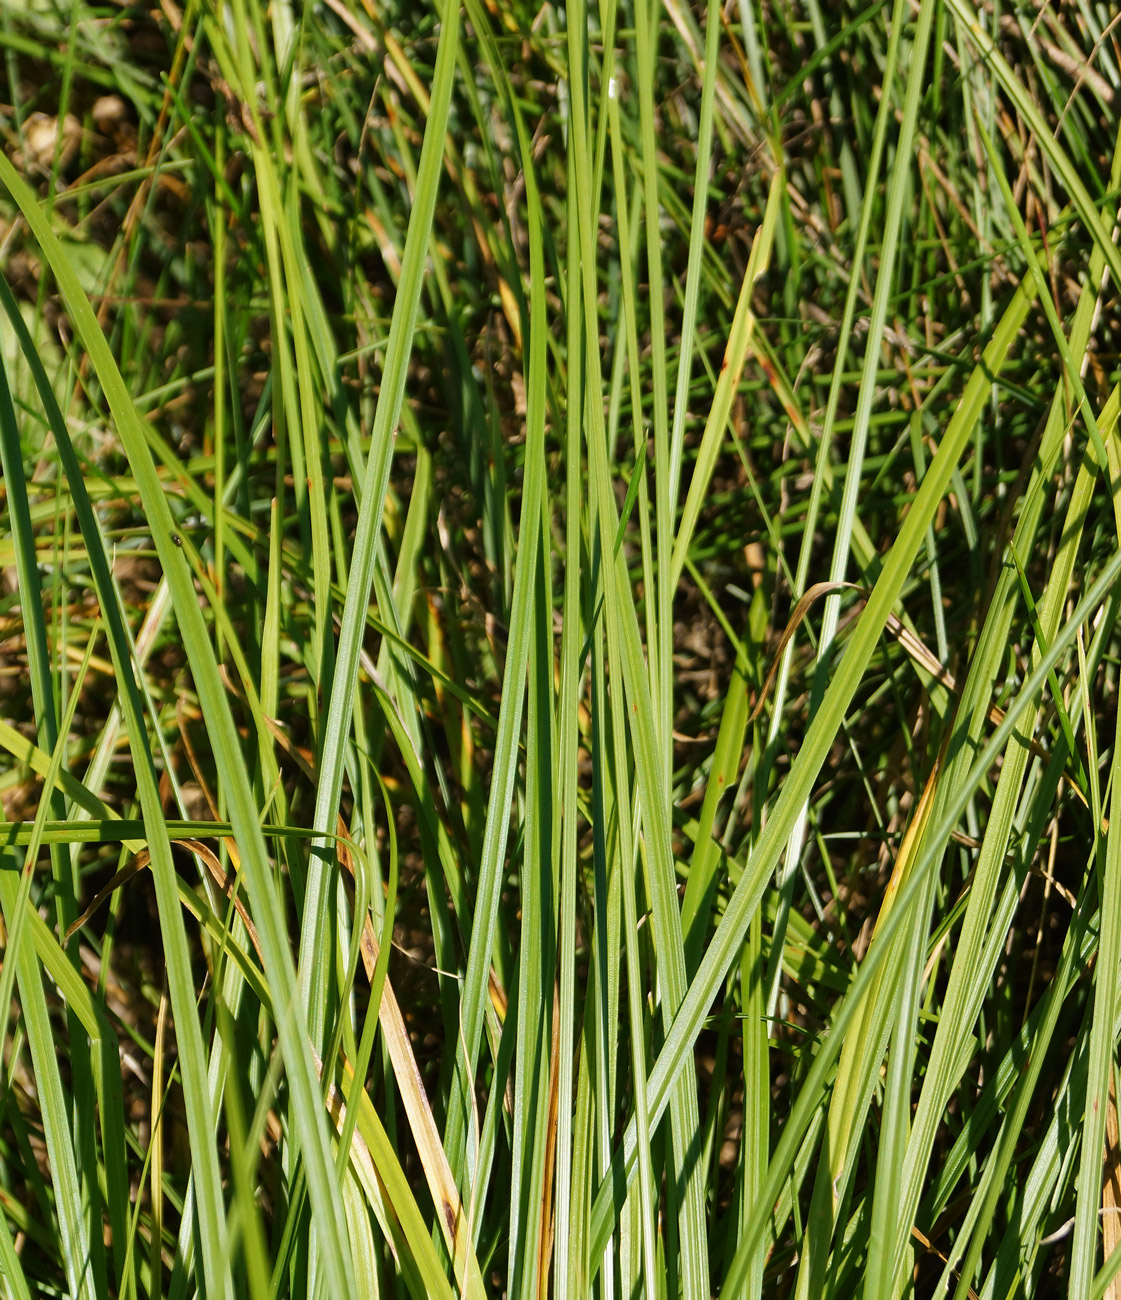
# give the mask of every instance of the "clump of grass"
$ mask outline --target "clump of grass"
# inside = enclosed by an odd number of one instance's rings
[[[0,1288],[5,1295],[834,1296],[1114,1294],[1121,1265],[1115,1068],[1121,904],[1116,725],[1118,541],[1118,30],[1096,6],[738,4],[346,6],[233,3],[146,13],[10,4],[0,14],[7,91],[0,109],[0,440],[4,493],[0,642],[4,1053],[0,1107]]]

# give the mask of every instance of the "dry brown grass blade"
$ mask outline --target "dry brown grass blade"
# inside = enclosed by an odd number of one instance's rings
[[[797,602],[774,653],[771,665],[748,720],[748,725],[754,722],[761,712],[776,677],[783,652],[815,601],[822,597],[844,589],[856,590],[867,596],[867,590],[857,584],[843,581],[839,582],[824,581],[812,585]]]
[[[248,912],[236,891],[236,871],[225,872],[213,851],[200,841],[188,838],[174,840],[174,843],[188,849],[203,861],[215,882],[232,903],[246,927],[262,969],[264,965],[257,932]],[[114,892],[150,863],[150,852],[143,848],[131,862],[117,871],[111,879],[95,896],[88,907],[68,928],[64,936],[64,944],[89,920]],[[232,838],[230,840],[231,858],[234,851]]]
[[[190,738],[185,716],[185,697],[181,696],[176,706],[176,720],[182,743],[195,780],[198,785],[209,810],[213,821],[220,821],[216,802],[199,762]]]
[[[143,850],[137,857],[116,872],[107,884],[95,896],[84,912],[69,926],[64,935],[63,941],[66,945],[76,932],[85,925],[88,921],[112,894],[134,876],[148,863],[149,855],[147,850]]]

